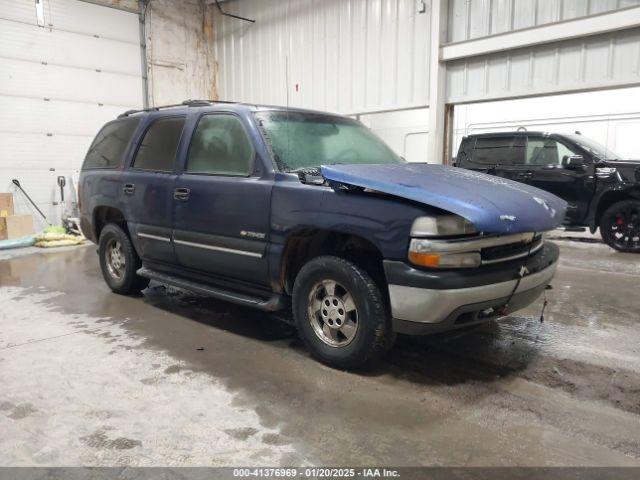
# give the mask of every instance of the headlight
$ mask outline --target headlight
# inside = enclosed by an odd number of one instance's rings
[[[411,236],[415,237],[451,236],[477,233],[472,223],[460,216],[456,215],[441,215],[430,217],[419,217],[414,220],[411,230]]]
[[[433,244],[430,240],[424,239],[412,239],[410,245],[408,257],[413,264],[432,268],[473,268],[481,265],[481,257],[480,252],[473,252],[451,253],[433,251]]]

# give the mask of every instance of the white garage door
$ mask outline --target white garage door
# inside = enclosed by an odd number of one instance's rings
[[[60,217],[59,192],[56,182],[57,176],[65,176],[69,186],[71,175],[79,169],[89,144],[101,125],[128,109],[141,107],[143,99],[138,15],[76,0],[0,0],[0,191],[13,191],[17,210],[21,213],[34,213],[34,220],[39,216],[10,181],[16,177],[47,216],[57,223]],[[37,220],[37,227],[45,224]]]

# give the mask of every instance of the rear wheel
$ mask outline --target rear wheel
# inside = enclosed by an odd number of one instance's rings
[[[640,253],[640,201],[636,200],[625,200],[616,203],[609,207],[604,213],[601,218],[600,225],[600,233],[605,243],[618,251],[625,252]]]
[[[293,292],[293,311],[299,334],[313,356],[322,362],[333,367],[346,369],[358,367],[384,354],[390,347],[394,338],[392,331],[388,312],[378,287],[365,270],[348,261],[334,256],[322,256],[309,261],[300,271],[295,280]]]
[[[102,273],[107,284],[114,293],[127,294],[138,293],[149,285],[149,279],[138,276],[136,272],[141,266],[141,262],[126,232],[116,224],[108,224],[101,231],[99,242],[99,256]]]

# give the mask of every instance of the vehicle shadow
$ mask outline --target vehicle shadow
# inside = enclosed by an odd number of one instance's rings
[[[212,327],[249,338],[266,342],[282,340],[290,340],[299,342],[299,347],[302,348],[294,329],[279,319],[274,315],[250,308],[237,305],[210,297],[201,295],[165,285],[152,283],[140,296],[145,303],[169,312]]]
[[[537,354],[536,345],[517,336],[509,325],[523,322],[523,317],[508,317],[500,321],[450,332],[421,337],[399,336],[393,348],[380,360],[353,373],[368,377],[390,376],[421,385],[453,385],[468,382],[490,382],[513,375],[527,367]],[[196,322],[248,338],[273,344],[275,348],[288,348],[300,356],[299,362],[314,362],[299,338],[295,329],[274,315],[166,286],[152,284],[143,295],[145,303]]]
[[[268,346],[265,358],[251,358],[250,362],[270,361],[279,356],[286,360],[274,363],[274,368],[292,368],[317,371],[325,368],[312,359],[294,329],[280,321],[273,315],[153,282],[138,298],[114,296],[104,284],[93,257],[95,253],[92,248],[83,248],[49,257],[43,254],[22,257],[1,263],[0,278],[4,284],[14,284],[35,289],[46,288],[67,294],[52,300],[52,306],[70,314],[88,314],[118,322],[130,316],[134,321],[125,324],[126,328],[145,337],[151,345],[166,350],[188,362],[197,361],[203,369],[221,376],[234,377],[233,369],[227,370],[212,364],[220,361],[228,353],[243,349],[245,344],[250,348],[250,342],[242,342],[242,337]],[[515,375],[529,367],[538,354],[540,347],[536,326],[537,320],[532,317],[518,316],[476,327],[424,337],[399,337],[394,347],[384,358],[365,368],[345,374],[370,378],[391,378],[423,385],[453,385],[468,382],[493,382],[500,378]],[[215,344],[219,351],[216,357],[201,354],[193,355],[202,340],[194,334],[177,339],[182,328],[171,315],[209,327],[211,336],[216,337],[216,330],[228,332],[238,336],[240,341],[227,345]],[[158,310],[159,319],[145,306]],[[68,275],[79,270],[81,274]],[[22,295],[34,293],[29,290]]]

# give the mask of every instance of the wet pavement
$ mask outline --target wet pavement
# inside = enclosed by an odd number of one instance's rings
[[[110,292],[101,278],[94,246],[34,253],[0,260],[0,465],[353,465],[553,466],[640,465],[640,256],[617,253],[601,244],[560,241],[562,259],[542,324],[539,320],[542,300],[502,321],[467,330],[424,338],[400,338],[390,355],[373,367],[355,374],[333,370],[313,361],[290,330],[265,314],[155,284],[138,297],[122,297]]]

